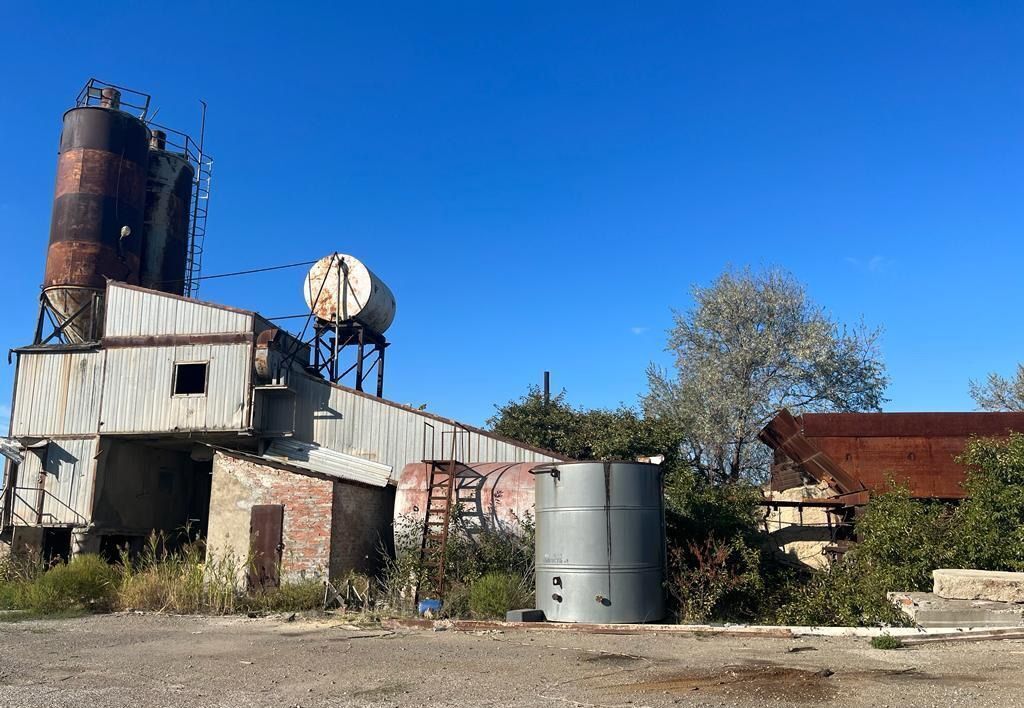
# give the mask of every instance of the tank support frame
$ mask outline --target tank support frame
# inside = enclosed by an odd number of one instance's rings
[[[354,320],[344,320],[336,322],[317,321],[314,327],[314,335],[311,343],[313,352],[312,367],[316,373],[335,383],[341,383],[351,375],[354,389],[364,393],[366,383],[375,372],[377,398],[383,397],[385,351],[389,344],[384,335]]]

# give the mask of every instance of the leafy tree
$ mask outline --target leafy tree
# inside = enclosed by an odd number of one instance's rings
[[[822,309],[811,303],[803,286],[788,273],[775,269],[759,272],[746,270],[725,272],[710,287],[693,287],[694,308],[687,312],[676,312],[667,348],[676,358],[671,372],[652,365],[648,370],[649,390],[642,404],[647,419],[669,422],[679,432],[683,443],[679,452],[683,461],[712,482],[762,479],[768,467],[769,450],[756,440],[757,432],[784,406],[794,411],[879,411],[888,381],[878,348],[879,330],[869,330],[862,324],[850,329],[838,324]]]
[[[985,381],[981,383],[971,380],[970,385],[970,394],[982,411],[1001,411],[1024,412],[1024,364],[1018,364],[1016,375],[1012,379],[1008,379],[996,373],[990,373]]]
[[[614,409],[584,409],[575,407],[566,402],[566,393],[564,389],[546,403],[539,387],[532,385],[524,396],[496,407],[496,414],[486,421],[494,432],[524,442],[552,450],[573,459],[632,460],[639,456],[666,455],[666,464],[671,467],[680,446],[679,432],[666,420],[647,420],[635,410],[623,404]]]

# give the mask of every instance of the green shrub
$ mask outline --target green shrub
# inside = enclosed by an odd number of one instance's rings
[[[479,619],[504,619],[507,611],[530,606],[533,600],[531,589],[520,576],[508,573],[489,573],[472,583],[469,592],[469,605],[472,616]]]
[[[909,619],[887,599],[887,593],[895,591],[925,591],[931,588],[931,571],[948,563],[953,554],[951,546],[951,516],[947,507],[911,498],[908,488],[890,483],[890,490],[871,499],[856,527],[859,541],[843,558],[817,574],[805,585],[795,590],[790,600],[776,612],[776,617],[782,624],[855,626],[866,625],[909,625]]]
[[[969,442],[959,461],[968,468],[964,486],[967,497],[956,513],[955,566],[993,570],[1024,571],[1024,435],[1015,432],[1006,439],[975,439]]]
[[[899,638],[886,634],[882,634],[871,639],[870,644],[873,648],[883,650],[893,650],[901,648],[905,645],[903,643]]]
[[[0,610],[7,610],[26,609],[28,604],[27,597],[27,593],[30,586],[29,582],[18,580],[0,580]]]
[[[690,542],[687,549],[672,548],[669,553],[668,589],[677,606],[680,619],[693,622],[706,622],[722,614],[728,596],[760,591],[764,586],[759,572],[760,554],[757,550],[748,546],[737,536],[728,542],[709,537],[701,544]]]
[[[778,624],[812,626],[876,626],[880,625],[905,626],[910,624],[909,618],[887,600],[886,593],[894,588],[885,584],[884,578],[865,569],[864,565],[853,556],[848,555],[830,567],[813,575],[809,582],[798,587],[793,587],[789,600],[774,612],[771,620]]]
[[[117,571],[98,556],[92,555],[79,555],[66,564],[59,564],[25,586],[21,601],[28,609],[44,614],[79,609],[97,612],[109,611],[115,602],[117,587]]]
[[[452,515],[445,560],[446,587],[444,613],[448,617],[466,617],[474,614],[469,598],[472,587],[485,576],[492,574],[512,575],[528,597],[532,598],[535,532],[532,515],[527,515],[508,526],[479,528],[472,519],[455,510]],[[418,578],[421,598],[437,596],[430,574],[424,572],[420,562],[422,526],[408,516],[396,521],[395,556],[384,554],[384,571],[378,583],[378,596],[383,608],[401,614],[413,614],[416,610],[413,604]]]

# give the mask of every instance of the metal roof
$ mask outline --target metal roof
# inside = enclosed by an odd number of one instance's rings
[[[304,469],[338,479],[357,482],[369,485],[382,487],[387,485],[391,475],[391,466],[352,455],[336,451],[313,444],[290,439],[279,439],[272,442],[262,457],[268,460]]]

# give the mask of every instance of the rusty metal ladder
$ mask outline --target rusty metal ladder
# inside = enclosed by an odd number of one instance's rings
[[[445,592],[445,571],[447,548],[451,525],[453,502],[457,502],[457,480],[461,464],[459,460],[459,435],[469,435],[467,430],[453,429],[450,433],[452,437],[450,458],[444,459],[423,459],[424,464],[429,466],[427,477],[427,504],[424,519],[420,553],[420,573],[417,577],[415,597],[415,603],[419,602],[424,579],[429,579],[438,599],[443,599]],[[445,448],[443,438],[447,431],[443,431],[441,447]],[[433,431],[429,423],[426,427]]]

